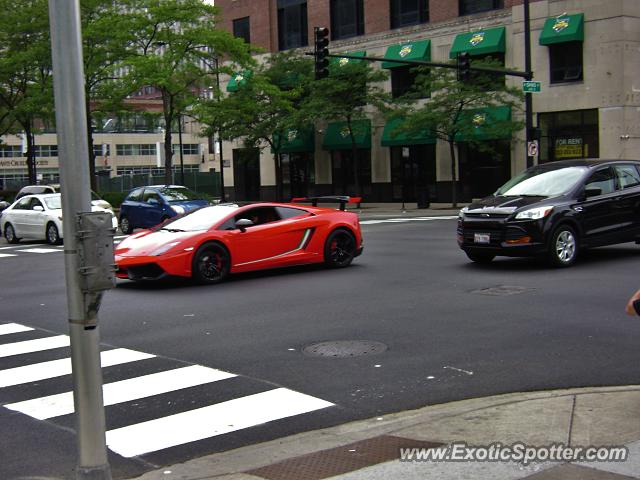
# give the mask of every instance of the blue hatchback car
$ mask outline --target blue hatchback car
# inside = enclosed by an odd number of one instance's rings
[[[209,204],[208,200],[204,199],[196,193],[183,186],[171,185],[155,185],[153,186],[140,187],[131,191],[122,203],[120,208],[119,221],[120,228],[123,233],[128,234],[132,232],[134,228],[148,228],[156,225],[176,215],[186,213]]]

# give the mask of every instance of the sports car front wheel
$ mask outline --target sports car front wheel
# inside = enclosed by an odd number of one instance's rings
[[[327,239],[325,245],[325,264],[331,268],[340,268],[349,266],[355,256],[357,250],[355,236],[350,232],[343,229],[339,229],[332,232]]]
[[[219,244],[215,243],[209,243],[201,246],[194,255],[192,265],[192,278],[199,283],[208,284],[219,283],[227,277],[230,269],[230,256],[226,248]]]

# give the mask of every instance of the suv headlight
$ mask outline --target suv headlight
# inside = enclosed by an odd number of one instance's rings
[[[460,219],[464,218],[464,214],[468,211],[468,207],[463,207],[463,208],[459,210],[458,214],[458,218]]]
[[[547,206],[543,207],[538,207],[522,211],[516,214],[515,220],[536,220],[541,219],[549,215],[553,209],[553,206]]]
[[[173,211],[179,215],[186,213],[184,207],[180,206],[172,206]]]

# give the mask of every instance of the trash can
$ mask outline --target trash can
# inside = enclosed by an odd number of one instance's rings
[[[429,208],[430,206],[430,196],[428,188],[421,188],[423,189],[418,189],[417,193],[416,191],[417,208]]]

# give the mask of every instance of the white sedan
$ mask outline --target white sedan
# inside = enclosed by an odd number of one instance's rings
[[[0,229],[9,243],[16,243],[22,238],[45,240],[50,244],[58,244],[62,242],[63,235],[61,193],[45,194],[27,195],[14,202],[11,206],[1,212],[0,217]],[[112,211],[92,205],[92,211],[103,211],[111,213],[113,229],[117,228],[117,219]]]

